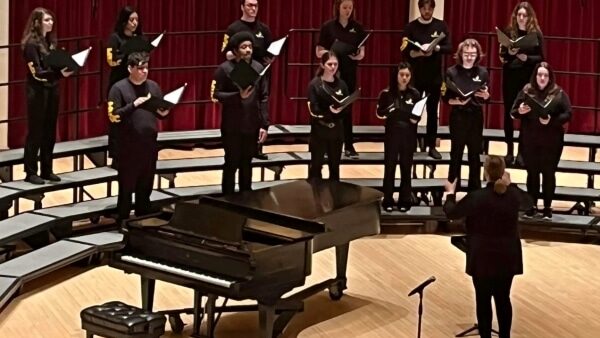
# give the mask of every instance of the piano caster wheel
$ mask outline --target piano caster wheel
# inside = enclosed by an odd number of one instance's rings
[[[341,299],[343,295],[343,291],[338,284],[335,284],[329,287],[329,295],[331,300],[337,301]]]
[[[185,325],[180,316],[178,315],[169,315],[168,320],[171,327],[171,331],[178,334],[183,332],[184,327]]]

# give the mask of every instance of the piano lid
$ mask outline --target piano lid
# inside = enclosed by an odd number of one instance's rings
[[[264,210],[279,214],[292,216],[307,220],[316,220],[338,212],[342,213],[349,209],[379,201],[382,197],[382,193],[374,189],[343,182],[315,179],[300,180],[262,189],[224,196],[222,199],[235,205]]]

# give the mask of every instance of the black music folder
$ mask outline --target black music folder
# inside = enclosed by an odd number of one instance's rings
[[[446,82],[446,87],[453,92],[461,96],[461,98],[466,99],[470,97],[474,94],[481,89],[485,88],[487,85],[486,83],[476,84],[459,84],[452,81],[448,79]]]
[[[342,41],[338,39],[335,40],[330,49],[338,56],[345,56],[350,55],[357,54],[360,48],[365,44],[367,40],[370,36],[369,32],[360,42],[358,45],[356,45]]]
[[[186,86],[187,86],[187,82],[184,85],[166,94],[161,98],[152,96],[140,106],[140,108],[153,112],[160,110],[167,110],[178,104],[180,100]]]
[[[550,97],[550,96],[546,97],[543,101],[531,95],[527,94],[525,97],[524,103],[530,107],[532,112],[538,116],[544,119],[548,119],[548,113],[549,107],[554,101],[555,96]]]
[[[128,55],[135,52],[150,52],[159,45],[166,31],[162,33],[152,41],[148,41],[144,36],[135,36],[129,40],[121,47],[119,51],[125,55]]]
[[[439,34],[439,36],[433,39],[426,48],[421,44],[418,42],[407,39],[408,42],[417,47],[424,53],[429,53],[435,50],[435,47],[439,45],[440,43],[446,36],[444,32],[443,32]]]
[[[57,69],[62,69],[66,68],[71,71],[75,71],[84,66],[86,62],[92,47],[90,47],[82,51],[72,55],[63,49],[59,49],[51,50],[49,54],[45,57],[45,61],[46,65],[52,68]]]
[[[342,99],[338,99],[335,94],[330,94],[331,99],[332,98],[333,102],[332,106],[337,109],[344,109],[351,104],[358,100],[360,96],[360,92],[361,88],[359,88],[356,90],[351,94],[347,96]]]
[[[260,73],[255,70],[251,65],[251,64],[243,60],[236,63],[233,69],[230,73],[229,76],[236,86],[243,90],[256,85],[261,78],[265,75],[270,66],[270,64],[265,67]]]
[[[497,27],[495,27],[498,41],[503,46],[507,48],[530,49],[538,46],[539,44],[537,34],[533,33],[529,33],[514,40],[510,39],[504,32]]]

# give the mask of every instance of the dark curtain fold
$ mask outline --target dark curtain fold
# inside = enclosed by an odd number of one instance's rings
[[[530,2],[535,10],[545,39],[545,58],[558,73],[557,82],[569,94],[573,107],[573,117],[569,127],[570,133],[594,133],[598,131],[597,111],[600,107],[600,27],[600,23],[596,19],[600,13],[600,2],[585,0],[570,1],[550,0],[531,0]],[[507,25],[512,11],[517,2],[511,1],[446,0],[445,11],[445,19],[449,25],[455,47],[466,36],[477,38],[487,54],[482,63],[490,69],[492,101],[497,103],[488,106],[486,128],[502,128],[503,112],[501,85],[501,66],[498,56],[498,44],[493,33],[495,25],[501,28]],[[447,112],[442,117],[443,123],[447,121]],[[452,64],[454,60],[448,59],[447,63]],[[472,33],[479,32],[487,34]]]

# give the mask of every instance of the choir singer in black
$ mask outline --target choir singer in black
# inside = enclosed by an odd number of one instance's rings
[[[230,48],[235,55],[234,59],[223,62],[216,70],[211,88],[211,96],[214,102],[218,102],[222,104],[221,119],[221,130],[223,145],[225,153],[225,161],[222,178],[222,194],[230,194],[235,192],[235,173],[239,168],[239,191],[251,190],[252,174],[251,161],[256,151],[257,143],[264,143],[267,137],[267,131],[269,126],[268,105],[268,86],[264,77],[260,77],[254,85],[242,89],[231,79],[230,75],[238,63],[246,62],[258,73],[263,72],[263,66],[258,62],[252,59],[254,40],[252,33],[245,31],[234,34],[229,40]]]
[[[57,41],[55,29],[55,16],[50,10],[40,7],[33,10],[30,15],[23,33],[21,43],[24,59],[28,68],[26,86],[28,127],[24,150],[24,167],[26,175],[25,181],[35,184],[44,184],[44,180],[55,181],[60,181],[59,177],[53,173],[53,151],[56,139],[56,131],[59,103],[59,92],[58,81],[62,78],[72,75],[73,71],[66,68],[59,70],[47,66],[45,59],[51,51],[57,48]],[[39,153],[41,172],[38,177],[38,151]]]
[[[152,190],[158,152],[157,136],[158,132],[157,119],[164,119],[170,111],[166,110],[149,111],[142,105],[152,96],[162,98],[162,93],[158,84],[148,78],[148,69],[149,55],[144,52],[136,52],[129,55],[127,61],[129,77],[114,84],[109,93],[107,108],[110,121],[118,126],[118,141],[120,160],[118,171],[118,180],[119,190],[117,206],[119,224],[129,217],[132,204],[132,193],[135,193],[135,216],[145,215],[151,212],[150,195]]]
[[[338,57],[332,52],[326,52],[321,55],[319,68],[316,75],[310,82],[308,88],[308,107],[311,118],[311,127],[309,145],[309,150],[311,154],[311,161],[309,171],[309,178],[322,178],[322,169],[325,154],[327,154],[330,180],[340,180],[339,169],[343,139],[342,114],[343,108],[334,107],[336,100],[341,100],[349,95],[348,88],[343,80],[337,76],[338,66]]]
[[[402,61],[392,73],[390,80],[389,87],[381,92],[378,99],[376,114],[378,118],[385,119],[384,154],[384,173],[383,184],[384,198],[381,205],[386,211],[391,212],[395,203],[393,198],[396,167],[399,161],[401,178],[400,191],[398,203],[398,208],[402,213],[410,210],[412,202],[411,197],[411,172],[414,152],[416,148],[417,132],[417,124],[421,116],[413,113],[413,108],[420,99],[420,94],[411,84],[412,74],[410,64]]]
[[[552,210],[551,206],[556,186],[556,171],[562,152],[564,142],[565,124],[571,120],[571,105],[569,97],[560,86],[556,84],[554,71],[547,62],[541,62],[535,67],[530,81],[517,96],[511,112],[512,116],[521,120],[521,128],[523,147],[523,156],[527,173],[527,190],[536,204],[540,194],[540,173],[543,179],[542,188],[542,195],[544,207],[543,212],[543,218],[549,221],[552,217]],[[526,212],[525,217],[533,217],[538,212],[535,206]]]
[[[410,22],[405,28],[401,49],[404,59],[411,64],[415,80],[414,84],[416,89],[429,95],[427,103],[427,121],[425,146],[429,147],[429,156],[436,159],[441,159],[441,154],[436,150],[438,115],[438,107],[442,82],[442,55],[452,53],[452,47],[449,30],[445,22],[433,17],[435,6],[435,0],[417,0],[420,13],[420,17]],[[436,39],[440,40],[434,47],[428,50],[431,45]],[[415,43],[419,44],[422,48],[418,47]]]
[[[455,194],[456,182],[446,182],[447,197],[443,208],[449,219],[457,219],[465,217],[467,243],[466,262],[466,273],[471,276],[475,290],[477,320],[479,333],[482,338],[491,338],[492,320],[492,308],[491,301],[493,296],[499,325],[499,338],[509,338],[512,324],[512,307],[510,299],[510,291],[514,276],[523,273],[522,251],[518,226],[518,212],[531,206],[531,201],[525,193],[510,183],[510,177],[505,170],[504,158],[497,156],[488,156],[484,164],[485,175],[488,182],[486,187],[469,193],[457,203]]]
[[[481,45],[474,39],[467,39],[459,44],[455,57],[457,63],[446,71],[445,88],[443,92],[443,100],[452,106],[449,125],[451,142],[450,161],[448,181],[452,182],[458,179],[456,184],[460,187],[460,178],[462,159],[465,146],[468,147],[469,178],[468,185],[469,191],[481,188],[480,169],[480,155],[482,151],[483,133],[483,115],[482,104],[489,100],[490,95],[488,91],[488,71],[483,67],[479,65],[482,55]]]

